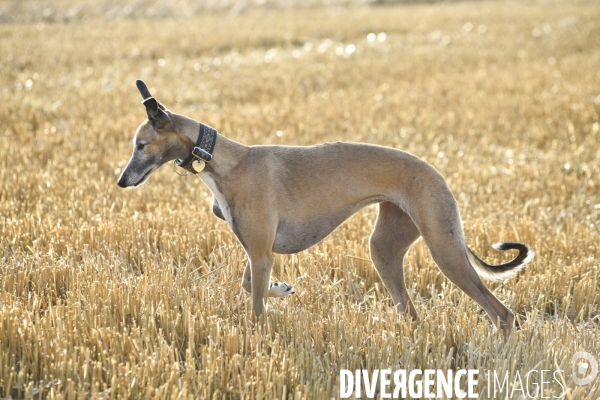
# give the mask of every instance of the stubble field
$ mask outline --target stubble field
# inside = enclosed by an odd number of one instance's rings
[[[572,381],[571,356],[580,349],[599,356],[600,131],[600,3],[588,1],[491,2],[493,1],[342,8],[251,8],[230,13],[197,11],[191,15],[137,16],[92,14],[66,23],[42,17],[16,19],[0,25],[0,397],[97,398],[327,399],[339,396],[339,369],[480,369],[480,399],[485,397],[488,370],[501,374],[556,369],[569,399],[599,399],[600,385],[576,386]],[[533,262],[515,278],[488,286],[517,315],[521,326],[505,345],[481,308],[442,276],[422,240],[415,244],[405,260],[406,282],[420,317],[417,322],[395,313],[389,296],[369,261],[368,238],[376,216],[376,206],[363,209],[316,247],[293,256],[277,256],[272,279],[293,283],[297,295],[270,301],[266,327],[254,330],[249,322],[250,298],[239,286],[246,255],[226,224],[211,214],[211,193],[194,177],[181,178],[166,164],[138,190],[122,190],[115,183],[130,154],[134,129],[146,117],[134,79],[144,78],[154,96],[172,110],[212,125],[229,138],[248,144],[309,144],[341,140],[374,143],[406,150],[432,163],[446,178],[460,206],[468,245],[488,263],[500,263],[513,255],[496,252],[489,245],[501,241],[523,241],[538,253]],[[561,396],[561,385],[547,385],[545,396]]]

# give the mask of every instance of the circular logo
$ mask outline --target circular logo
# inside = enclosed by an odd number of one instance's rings
[[[593,381],[598,374],[598,365],[597,361],[591,354],[582,351],[574,354],[572,358],[572,370],[574,383],[578,385],[587,385]]]

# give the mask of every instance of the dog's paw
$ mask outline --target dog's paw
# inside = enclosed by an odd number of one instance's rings
[[[275,282],[270,285],[268,295],[270,297],[282,297],[290,295],[295,293],[292,286],[285,282]]]

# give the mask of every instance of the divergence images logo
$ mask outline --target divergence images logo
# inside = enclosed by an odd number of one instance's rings
[[[578,352],[573,355],[572,360],[572,370],[574,383],[578,385],[587,385],[593,381],[598,374],[598,364],[596,359],[590,354],[586,352]]]

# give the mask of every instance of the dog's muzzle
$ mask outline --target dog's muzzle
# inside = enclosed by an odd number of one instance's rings
[[[121,175],[117,182],[118,186],[123,187],[121,188],[125,188],[127,187],[126,180],[123,175]]]

